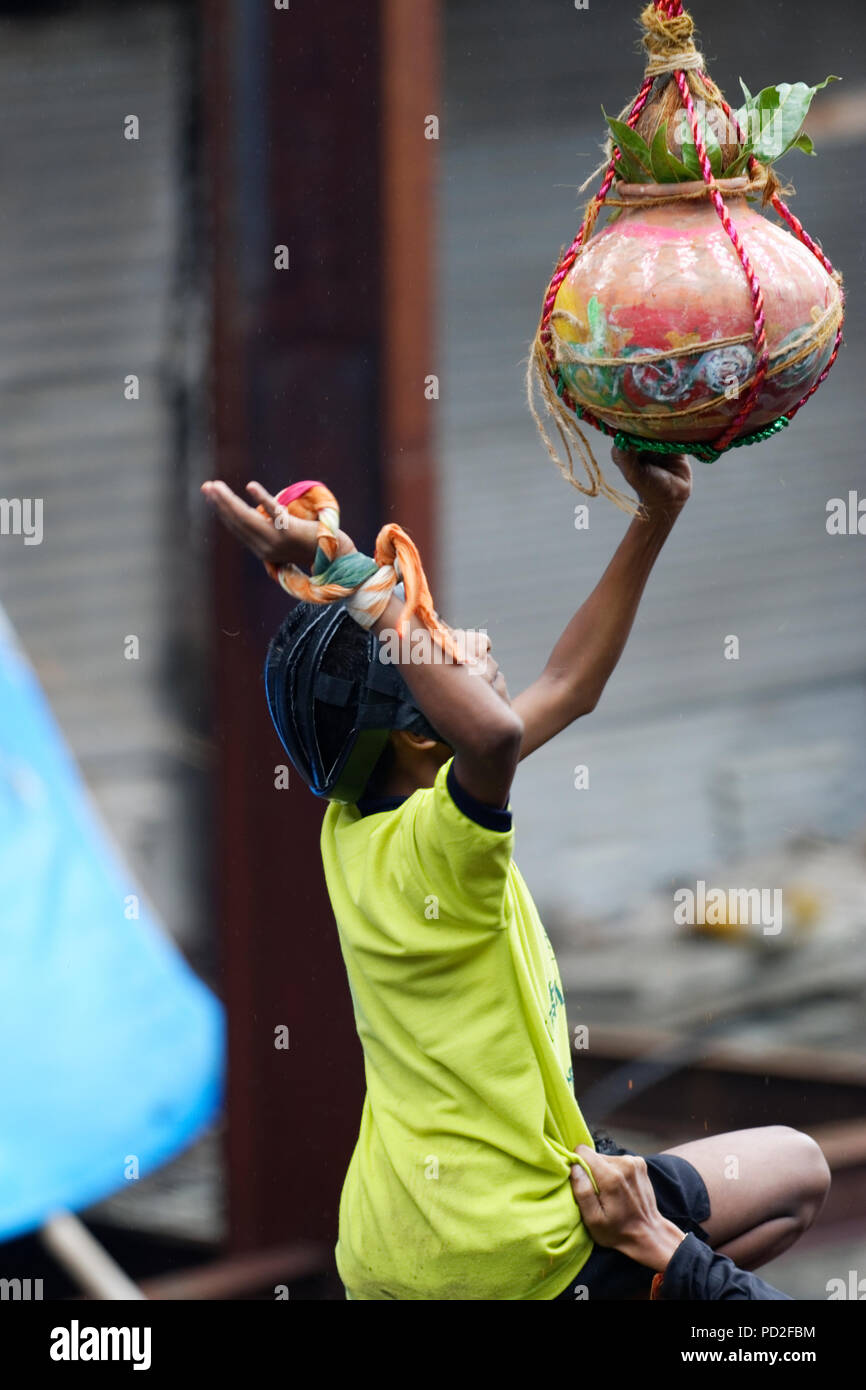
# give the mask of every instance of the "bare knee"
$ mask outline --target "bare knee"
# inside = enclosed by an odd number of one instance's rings
[[[831,1185],[831,1173],[826,1159],[819,1145],[808,1134],[788,1126],[773,1126],[777,1143],[780,1168],[788,1179],[791,1204],[790,1214],[803,1232],[811,1226],[823,1207]]]

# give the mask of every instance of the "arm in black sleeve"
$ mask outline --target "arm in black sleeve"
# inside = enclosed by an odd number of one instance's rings
[[[676,1250],[665,1270],[657,1296],[661,1300],[708,1301],[740,1300],[757,1301],[761,1300],[792,1301],[790,1297],[753,1274],[740,1269],[727,1257],[714,1251],[694,1234],[688,1233]]]

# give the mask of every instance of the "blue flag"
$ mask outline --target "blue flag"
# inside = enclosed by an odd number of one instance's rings
[[[103,830],[33,672],[0,609],[0,1240],[33,1229],[57,1208],[82,1209],[174,1157],[213,1117],[221,1102],[224,1033],[222,1009],[154,919]]]

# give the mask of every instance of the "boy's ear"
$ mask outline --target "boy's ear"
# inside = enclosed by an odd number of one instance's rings
[[[402,742],[404,746],[408,745],[412,748],[422,752],[437,747],[437,740],[409,730],[392,731],[391,736],[398,744]]]

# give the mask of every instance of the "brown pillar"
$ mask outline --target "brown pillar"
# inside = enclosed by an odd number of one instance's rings
[[[435,310],[435,196],[437,139],[432,137],[439,114],[439,58],[440,46],[438,0],[423,0],[407,5],[404,0],[382,0],[382,101],[381,153],[383,174],[382,213],[384,319],[383,330],[382,457],[384,490],[389,520],[397,521],[411,532],[420,550],[435,599],[436,583],[434,465],[432,455],[433,424],[438,403],[424,388],[429,377],[438,375],[433,330]]]
[[[382,521],[396,518],[416,537],[432,572],[434,541],[429,441],[435,403],[424,399],[424,377],[433,370],[431,252],[435,142],[424,139],[424,119],[436,111],[436,0],[384,0],[334,7],[296,1],[281,11],[255,0],[213,0],[202,5],[207,218],[212,275],[212,347],[213,473],[239,489],[253,476],[273,489],[301,477],[323,478],[341,500],[343,524],[367,552]],[[267,714],[261,675],[266,646],[289,601],[223,532],[213,531],[213,690],[217,755],[214,872],[229,1033],[227,1164],[231,1248],[241,1250],[306,1238],[335,1242],[340,1187],[359,1127],[364,1070],[336,933],[324,886],[318,843],[322,809],[292,770],[289,790],[275,789],[275,766],[286,761]],[[275,1028],[289,1028],[289,1050],[274,1048]],[[289,269],[274,268],[277,246],[288,247]]]

